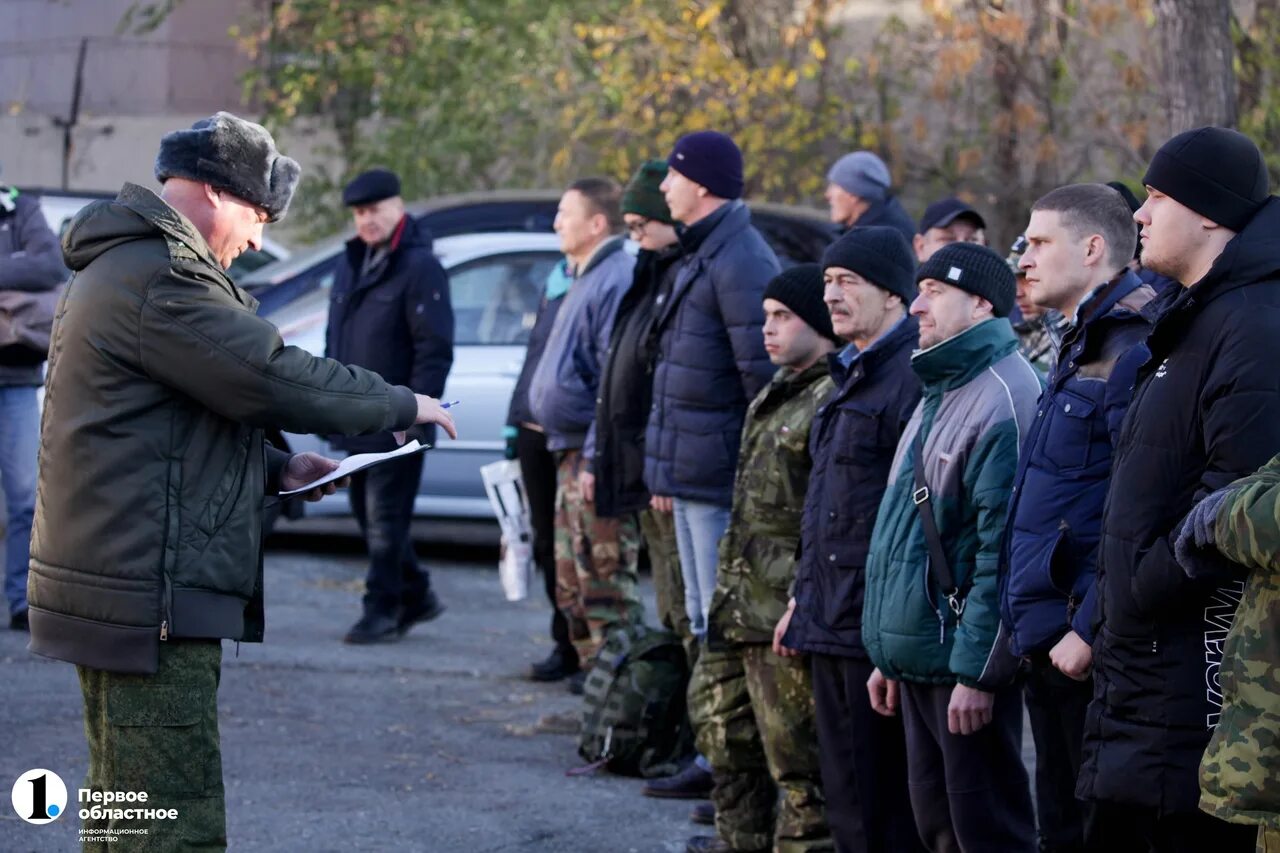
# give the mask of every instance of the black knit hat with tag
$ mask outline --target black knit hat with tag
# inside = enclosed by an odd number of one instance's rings
[[[904,235],[897,228],[885,226],[854,227],[825,249],[821,263],[822,269],[837,267],[852,271],[876,286],[900,297],[907,307],[915,297],[915,256]]]
[[[1222,226],[1238,233],[1269,198],[1269,174],[1263,155],[1248,136],[1227,128],[1210,126],[1184,132],[1173,137],[1156,152],[1143,179],[1143,183],[1172,198],[1184,206]]]
[[[787,269],[775,277],[766,285],[762,298],[775,300],[783,304],[821,335],[832,340],[837,340],[832,327],[829,311],[823,299],[823,270],[817,263],[804,263]]]
[[[943,246],[919,267],[916,274],[917,283],[927,278],[942,282],[983,298],[990,302],[995,316],[1006,317],[1014,305],[1016,290],[1015,277],[1007,262],[991,249],[977,244],[956,242]]]

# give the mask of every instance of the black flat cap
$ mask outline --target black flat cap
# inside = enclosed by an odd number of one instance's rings
[[[344,205],[349,207],[372,204],[401,194],[401,185],[399,177],[390,170],[378,168],[366,171],[352,180],[343,190],[342,199]]]

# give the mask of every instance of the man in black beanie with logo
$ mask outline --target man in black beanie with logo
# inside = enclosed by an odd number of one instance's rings
[[[872,712],[865,686],[872,670],[860,633],[866,560],[874,517],[888,480],[889,464],[901,432],[920,398],[920,383],[909,363],[918,338],[918,322],[906,312],[915,292],[915,261],[910,244],[897,228],[855,226],[824,252],[824,298],[835,334],[848,345],[827,359],[836,389],[817,411],[810,434],[813,467],[804,501],[801,551],[788,607],[775,628],[774,652],[787,658],[807,654],[813,689],[821,774],[828,822],[836,851],[883,853],[920,851],[906,783],[905,739],[901,720]]]
[[[1267,166],[1255,143],[1235,130],[1208,126],[1177,135],[1158,150],[1143,179],[1149,196],[1137,213],[1143,266],[1182,284],[1164,291],[1147,306],[1156,323],[1146,343],[1150,356],[1141,369],[1116,447],[1102,524],[1097,584],[1098,622],[1093,650],[1095,691],[1088,713],[1077,795],[1094,802],[1087,842],[1092,850],[1245,851],[1253,849],[1256,828],[1225,823],[1198,810],[1197,768],[1236,672],[1222,658],[1222,645],[1242,591],[1246,568],[1222,559],[1211,576],[1191,579],[1175,559],[1173,546],[1184,517],[1198,500],[1263,466],[1280,446],[1280,377],[1274,354],[1280,331],[1280,204],[1270,195]]]
[[[387,169],[372,169],[357,176],[344,189],[343,202],[351,211],[356,231],[339,261],[330,297],[326,350],[327,357],[362,366],[422,394],[441,397],[453,359],[454,320],[447,274],[432,252],[432,236],[405,212],[399,176]],[[413,511],[424,464],[424,454],[411,454],[354,474],[348,497],[365,541],[369,558],[361,616],[344,637],[346,643],[365,644],[398,640],[416,623],[436,618],[444,609],[431,587],[429,573],[418,563],[411,535]],[[334,447],[351,454],[390,451],[396,446],[390,435],[333,436]],[[432,444],[435,430],[423,427],[414,437]]]

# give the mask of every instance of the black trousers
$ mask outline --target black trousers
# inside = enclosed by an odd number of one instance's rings
[[[995,694],[992,721],[972,735],[952,735],[948,729],[948,707],[954,686],[899,682],[899,699],[907,741],[909,786],[918,832],[928,848],[937,853],[1030,853],[1036,848],[1034,819],[1029,780],[1021,757],[1022,707],[1021,685],[1004,688]]]
[[[905,737],[901,717],[883,717],[871,709],[866,683],[874,666],[858,659],[811,653],[810,658],[819,748],[819,761],[828,824],[837,853],[913,853],[925,850],[918,838],[908,793]]]
[[[366,580],[365,612],[396,615],[401,607],[421,601],[429,591],[430,581],[427,572],[419,566],[414,551],[411,533],[414,499],[418,490],[424,458],[421,453],[387,461],[352,475],[349,497],[353,513],[365,539],[370,562]]]
[[[1257,824],[1231,824],[1199,811],[1160,815],[1152,808],[1112,802],[1092,802],[1087,829],[1087,850],[1097,853],[1226,853],[1253,853],[1259,830]],[[1135,779],[1135,785],[1140,785],[1142,781]]]
[[[516,446],[518,459],[529,505],[533,535],[532,551],[535,563],[543,574],[545,591],[552,610],[551,635],[556,646],[570,659],[576,659],[576,653],[570,641],[567,621],[557,605],[556,577],[554,551],[555,534],[554,521],[557,480],[557,465],[553,454],[547,450],[545,434],[522,426],[518,430]]]
[[[1083,850],[1086,804],[1075,797],[1075,788],[1079,771],[1086,709],[1093,696],[1093,680],[1077,681],[1062,674],[1049,660],[1047,654],[1033,656],[1025,685],[1025,700],[1036,750],[1035,794],[1041,850],[1047,853],[1066,853]]]

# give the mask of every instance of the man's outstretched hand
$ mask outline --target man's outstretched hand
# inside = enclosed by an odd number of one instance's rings
[[[415,425],[428,424],[435,424],[443,428],[450,438],[456,440],[457,436],[456,427],[452,418],[448,411],[444,409],[437,399],[425,395],[415,394],[418,408]],[[393,433],[398,444],[403,444],[406,439],[406,433],[402,431]]]
[[[281,491],[289,491],[299,488],[331,472],[338,467],[339,462],[314,452],[304,452],[292,455],[285,466],[281,476]],[[350,478],[346,477],[323,485],[304,493],[295,496],[307,501],[318,501],[324,496],[336,492],[337,488],[346,487],[350,482]]]

